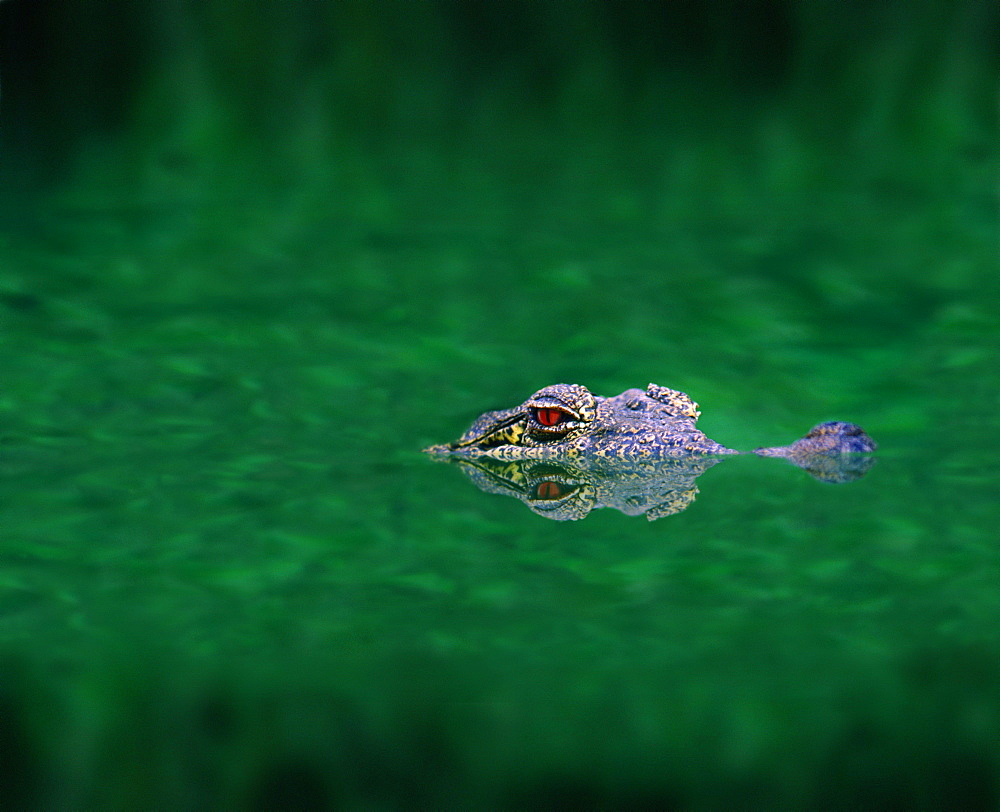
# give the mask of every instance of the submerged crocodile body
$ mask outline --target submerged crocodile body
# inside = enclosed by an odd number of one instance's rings
[[[698,407],[686,394],[651,383],[645,390],[630,389],[612,398],[597,397],[578,384],[556,384],[539,390],[518,407],[484,413],[457,441],[424,449],[430,455],[456,462],[482,490],[516,496],[537,512],[555,519],[580,518],[594,507],[611,506],[628,513],[646,513],[650,519],[684,510],[698,492],[693,481],[722,457],[741,453],[711,440],[697,428]],[[877,444],[856,424],[836,421],[816,425],[808,434],[790,445],[755,449],[754,455],[784,458],[825,482],[844,482],[863,476],[875,461],[869,455]]]

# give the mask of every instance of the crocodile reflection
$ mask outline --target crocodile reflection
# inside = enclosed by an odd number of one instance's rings
[[[584,467],[555,460],[506,460],[481,456],[470,458],[449,457],[481,491],[518,498],[539,515],[558,521],[582,519],[595,509],[610,507],[632,516],[645,515],[650,521],[683,511],[693,502],[699,490],[695,482],[698,476],[723,460],[717,457],[695,457],[648,462],[616,463],[612,466]],[[818,479],[829,482],[845,482],[863,476],[875,462],[871,456],[816,454],[788,460],[802,467]]]
[[[688,508],[698,492],[696,478],[727,456],[739,453],[714,442],[697,429],[698,407],[686,394],[650,383],[646,390],[631,389],[613,398],[596,397],[580,385],[557,384],[538,391],[517,408],[483,414],[458,441],[424,449],[435,458],[457,464],[482,491],[517,497],[538,514],[554,520],[579,520],[596,508],[611,507],[630,515],[645,514],[650,521]],[[862,477],[874,463],[875,442],[856,424],[836,421],[816,425],[808,434],[790,445],[755,449],[754,455],[783,458],[824,482],[841,483]]]
[[[481,491],[510,496],[521,500],[534,512],[547,518],[560,521],[582,519],[596,508],[611,507],[630,515],[645,515],[651,520],[679,512],[688,507],[698,492],[695,479],[721,460],[710,458],[667,460],[654,464],[637,464],[627,469],[619,466],[614,470],[585,469],[561,462],[529,460],[510,461],[479,456],[473,459],[457,459],[453,460]]]

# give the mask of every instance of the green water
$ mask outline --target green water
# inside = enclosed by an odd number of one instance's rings
[[[0,243],[0,793],[22,808],[733,808],[997,808],[1000,800],[1000,514],[994,465],[1000,450],[996,228],[991,146],[949,103],[884,120],[857,115],[833,133],[807,127],[791,95],[717,119],[699,112],[683,132],[675,114],[586,118],[520,110],[500,84],[472,123],[346,146],[303,116],[280,146],[187,131],[170,161],[139,113],[123,141],[135,151],[119,162],[93,143],[77,148],[72,175],[4,206]],[[860,481],[830,486],[777,459],[728,458],[698,479],[699,497],[686,511],[651,522],[605,508],[578,522],[546,522],[517,501],[479,492],[457,470],[428,461],[419,449],[454,439],[483,411],[515,405],[544,384],[577,381],[606,396],[653,381],[691,394],[708,437],[739,450],[789,442],[824,419],[860,423],[880,444],[876,466]]]

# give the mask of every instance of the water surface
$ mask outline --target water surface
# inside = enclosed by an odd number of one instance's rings
[[[357,93],[364,139],[332,126],[324,77],[356,74],[298,64],[268,77],[282,92],[269,102],[218,66],[246,64],[241,37],[186,50],[185,71],[147,69],[126,114],[60,156],[73,169],[38,193],[0,199],[0,791],[23,808],[545,808],[564,802],[579,808],[996,808],[1000,794],[1000,513],[994,470],[1000,450],[995,192],[988,144],[953,94],[973,86],[975,58],[927,61],[918,45],[880,51],[871,32],[832,80],[816,85],[807,59],[771,92],[707,95],[675,78],[624,95],[598,58],[557,74],[550,110],[484,65],[460,87],[447,75]],[[578,522],[547,522],[516,500],[479,492],[454,468],[431,463],[419,449],[456,438],[482,411],[513,406],[544,385],[566,381],[608,396],[654,382],[686,392],[701,405],[700,429],[729,448],[786,444],[826,419],[858,422],[880,443],[875,466],[860,480],[831,486],[778,459],[729,457],[700,476],[689,508],[653,522],[605,508]],[[356,33],[361,55],[381,52],[378,26]],[[38,166],[51,156],[13,139]],[[858,84],[850,65],[878,66]]]

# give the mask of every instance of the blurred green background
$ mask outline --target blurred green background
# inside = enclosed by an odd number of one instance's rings
[[[996,147],[997,6],[988,2],[767,0],[408,2],[5,0],[0,6],[0,795],[8,808],[942,808],[1000,807],[1000,558],[995,477],[999,421]],[[855,420],[881,443],[879,462],[865,480],[832,488],[774,460],[730,459],[706,474],[690,510],[652,524],[604,510],[579,523],[546,523],[515,502],[479,493],[454,471],[425,462],[419,448],[456,438],[481,411],[515,405],[544,384],[576,381],[605,396],[652,381],[688,392],[702,407],[701,427],[715,440],[740,449],[791,441],[821,419]]]

